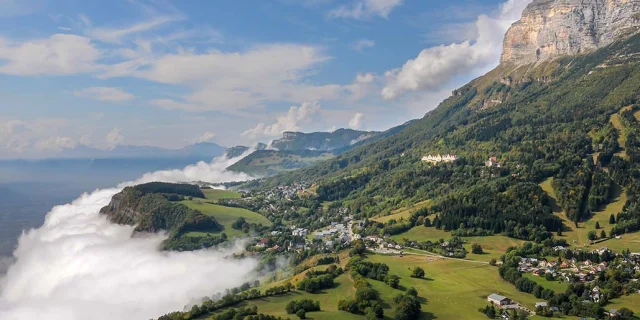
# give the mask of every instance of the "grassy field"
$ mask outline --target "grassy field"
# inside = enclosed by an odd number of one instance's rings
[[[399,256],[371,255],[369,260],[385,263],[390,266],[391,273],[401,277],[400,286],[405,288],[414,287],[418,290],[419,296],[426,299],[423,304],[423,319],[437,319],[441,320],[456,319],[486,319],[485,315],[477,310],[487,305],[487,296],[492,293],[498,293],[511,298],[532,308],[537,300],[534,296],[517,291],[514,286],[500,278],[496,267],[466,261],[442,259],[429,262],[425,257],[415,256]],[[380,282],[371,280],[374,287],[380,291],[384,300],[389,303],[386,314],[392,315],[392,299],[399,291],[391,288]],[[428,279],[415,279],[410,277],[411,268],[419,266],[425,270]]]
[[[551,185],[552,180],[550,177],[540,185],[550,198],[555,214],[559,216],[564,222],[568,230],[563,232],[562,238],[566,239],[568,243],[574,246],[594,249],[605,246],[617,252],[627,248],[635,252],[640,251],[640,233],[624,234],[621,239],[611,239],[593,244],[588,240],[588,235],[589,231],[596,231],[597,235],[604,229],[609,235],[612,226],[608,223],[610,215],[619,213],[627,200],[627,196],[623,189],[618,188],[611,202],[593,214],[592,218],[588,221],[579,223],[577,229],[573,222],[569,220],[556,203],[555,193]],[[596,221],[600,224],[601,229],[597,230],[595,228]]]
[[[390,215],[382,216],[377,216],[370,219],[371,220],[379,222],[384,223],[392,219],[399,221],[401,218],[406,219],[410,217],[413,212],[422,207],[429,206],[431,200],[425,200],[404,208],[397,209],[392,211]]]
[[[525,273],[524,276],[525,277],[535,282],[544,288],[553,290],[557,293],[565,292],[569,285],[567,282],[551,281],[546,280],[544,277],[536,276],[530,273]]]
[[[626,140],[626,130],[621,120],[620,115],[617,113],[611,116],[610,121],[613,126],[617,129],[619,133],[618,138],[618,144],[622,150],[615,154],[621,157],[628,160],[629,158],[625,150]],[[622,112],[629,109],[631,107],[625,107],[619,112]]]
[[[185,200],[180,202],[193,209],[198,210],[204,214],[214,216],[218,222],[224,226],[224,231],[229,238],[233,237],[245,235],[242,231],[236,230],[230,226],[236,221],[238,217],[244,217],[248,223],[261,223],[266,226],[270,226],[271,222],[263,216],[257,213],[241,208],[236,208],[223,206],[209,203],[199,200]],[[202,232],[189,232],[187,236],[201,236],[207,234]]]
[[[201,191],[205,194],[205,198],[210,200],[229,199],[236,199],[241,198],[241,194],[237,192],[228,190],[210,189],[202,189]]]
[[[286,314],[285,308],[288,303],[293,300],[309,299],[320,302],[322,311],[306,313],[309,319],[325,320],[346,319],[344,320],[357,319],[362,319],[362,316],[351,314],[346,312],[338,311],[337,305],[339,300],[352,298],[355,293],[355,289],[352,282],[347,274],[343,274],[335,279],[336,285],[331,289],[316,294],[312,294],[302,291],[296,291],[280,296],[247,301],[235,307],[258,306],[258,312],[286,318],[297,319],[296,315],[290,315]],[[201,318],[206,319],[211,315]]]
[[[428,241],[437,241],[442,238],[446,240],[452,238],[451,233],[443,230],[439,230],[434,227],[417,226],[413,228],[406,232],[389,237],[395,241],[399,242],[403,242],[403,239],[407,239],[421,242]]]
[[[461,238],[468,242],[464,246],[468,253],[467,259],[489,262],[492,258],[498,260],[504,254],[508,248],[522,245],[525,241],[508,237],[501,235],[493,235],[495,236],[479,237],[467,237]],[[477,255],[471,253],[471,248],[472,244],[479,244],[483,247],[484,254]]]

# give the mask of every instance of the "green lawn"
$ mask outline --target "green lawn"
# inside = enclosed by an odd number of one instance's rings
[[[413,212],[422,207],[429,206],[431,200],[425,200],[410,206],[392,211],[390,215],[382,216],[377,216],[370,219],[378,222],[385,223],[393,218],[398,221],[402,218],[407,219],[414,213]]]
[[[201,189],[201,190],[205,195],[206,199],[212,200],[227,199],[236,199],[241,198],[241,194],[237,192],[228,190],[210,189]]]
[[[606,310],[615,309],[627,308],[635,312],[635,317],[640,317],[640,294],[635,293],[628,296],[623,296],[619,298],[613,300],[607,305],[605,307]]]
[[[430,241],[435,242],[442,238],[446,240],[452,238],[451,233],[443,230],[439,230],[434,227],[417,226],[413,228],[406,232],[389,237],[395,241],[399,242],[403,242],[403,239],[407,239],[421,242]]]
[[[554,213],[563,220],[568,230],[563,232],[562,238],[566,239],[569,244],[574,246],[594,249],[605,246],[617,252],[621,252],[624,249],[629,249],[636,252],[640,250],[640,234],[636,233],[628,234],[624,234],[621,239],[611,239],[591,245],[588,239],[588,235],[589,231],[596,231],[599,237],[601,230],[605,230],[608,235],[612,226],[608,223],[610,215],[620,213],[624,205],[627,200],[627,196],[623,189],[618,188],[615,192],[612,201],[596,212],[593,215],[587,222],[579,223],[577,229],[575,224],[567,218],[563,211],[557,206],[556,201],[555,193],[551,185],[553,178],[549,178],[540,185],[547,194],[552,203]],[[601,229],[597,230],[595,228],[596,221],[600,224]]]
[[[544,277],[536,276],[530,273],[524,273],[523,276],[535,282],[544,288],[553,290],[557,293],[560,293],[565,292],[569,285],[567,282],[551,281],[546,280]]]
[[[204,214],[214,216],[218,222],[224,226],[224,231],[229,238],[233,237],[245,235],[242,231],[236,230],[230,226],[236,221],[238,217],[244,217],[248,223],[260,223],[266,226],[270,226],[271,222],[263,216],[257,213],[241,208],[237,208],[229,207],[208,203],[201,200],[197,200],[183,200],[181,203],[193,209],[198,210]],[[186,234],[189,236],[199,236],[206,235],[206,232],[191,232]]]
[[[390,266],[390,273],[401,277],[400,285],[405,288],[414,287],[418,290],[420,296],[426,299],[422,306],[423,314],[422,319],[436,319],[440,320],[459,319],[486,319],[485,315],[477,310],[487,305],[486,297],[492,293],[499,293],[524,304],[532,308],[538,300],[532,295],[517,291],[514,286],[500,278],[496,267],[467,261],[443,259],[429,262],[426,257],[414,256],[398,256],[370,255],[370,260],[385,263]],[[388,305],[385,314],[392,315],[393,304],[392,299],[399,291],[391,288],[380,282],[370,280],[376,289],[380,291],[383,298]],[[428,278],[426,280],[410,278],[411,268],[418,266],[424,269]]]
[[[506,251],[508,247],[518,246],[522,245],[525,241],[511,238],[501,235],[479,237],[462,237],[467,242],[464,246],[469,253],[467,259],[489,262],[492,258],[498,260]],[[407,239],[421,242],[430,241],[434,242],[440,239],[450,239],[452,236],[450,232],[439,230],[434,227],[429,227],[417,226],[408,231],[391,237],[394,241],[401,242],[406,238]],[[479,255],[471,254],[471,246],[475,243],[480,244],[485,253]]]

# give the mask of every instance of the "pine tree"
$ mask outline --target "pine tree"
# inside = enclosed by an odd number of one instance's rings
[[[595,229],[600,229],[600,226],[599,222],[596,222],[595,227]]]
[[[606,234],[605,230],[602,230],[601,233],[600,237],[604,239],[605,238],[606,238],[607,235]]]
[[[609,224],[615,224],[616,222],[616,220],[613,214],[611,214],[609,220]]]

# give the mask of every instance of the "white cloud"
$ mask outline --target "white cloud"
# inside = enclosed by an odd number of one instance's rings
[[[350,48],[355,51],[360,52],[361,52],[365,49],[370,48],[375,46],[375,41],[367,39],[361,39],[351,43]]]
[[[387,79],[386,85],[382,91],[382,98],[387,99],[394,99],[410,91],[426,90],[431,91],[437,91],[457,76],[468,74],[474,71],[485,71],[499,62],[504,34],[513,22],[517,20],[526,6],[532,0],[509,0],[501,5],[499,12],[494,16],[480,15],[475,24],[477,31],[477,38],[472,40],[424,49],[415,59],[408,60],[401,68],[388,71],[385,75]]]
[[[124,139],[124,137],[121,133],[121,132],[120,128],[115,128],[110,131],[106,134],[105,141],[106,143],[109,148],[114,148],[120,144]]]
[[[61,151],[65,149],[71,149],[75,148],[78,144],[73,138],[69,137],[53,137],[43,140],[39,141],[36,146],[36,149],[40,150],[44,150]]]
[[[355,113],[351,120],[349,122],[349,124],[348,124],[351,129],[355,129],[357,130],[362,128],[364,121],[364,114],[360,112],[356,112],[358,113]]]
[[[26,121],[14,119],[4,120],[0,119],[0,150],[17,154],[22,154],[29,151],[34,148],[39,149],[48,149],[43,147],[49,144],[60,147],[72,145],[71,138],[65,137],[58,137],[58,130],[69,125],[65,119],[51,118],[43,118]],[[3,154],[3,158],[7,156]]]
[[[91,42],[89,38],[68,34],[55,34],[48,38],[18,43],[12,43],[0,37],[0,73],[15,75],[69,75],[73,74],[95,72],[99,67],[95,61],[100,58],[100,52]]]
[[[230,113],[251,107],[255,107],[267,102],[284,102],[301,103],[308,100],[339,99],[348,93],[348,87],[333,84],[325,85],[313,85],[306,80],[320,64],[327,61],[331,58],[324,55],[321,49],[313,46],[292,44],[271,44],[258,46],[242,52],[228,52],[213,50],[202,53],[187,51],[168,54],[153,58],[133,60],[127,63],[111,66],[106,76],[131,76],[166,84],[183,85],[194,89],[191,93],[179,99],[171,98],[159,98],[150,100],[150,104],[164,108],[198,112],[216,110]]]
[[[89,87],[84,89],[79,90],[72,92],[79,97],[83,97],[96,100],[105,101],[116,102],[129,101],[134,99],[136,97],[134,95],[123,90],[119,88],[111,87]]]
[[[197,138],[196,142],[198,143],[211,142],[216,136],[216,134],[212,132],[205,132],[204,134]]]
[[[354,19],[358,20],[363,19],[369,19],[375,17],[380,17],[387,19],[388,16],[395,7],[400,6],[403,2],[403,0],[356,0],[350,5],[342,5],[329,12],[329,17],[336,18]]]
[[[320,105],[316,102],[304,102],[300,107],[291,106],[287,114],[277,117],[276,122],[270,125],[267,125],[263,123],[259,123],[257,126],[242,133],[242,136],[252,139],[256,139],[258,137],[276,137],[287,131],[300,131],[303,124],[310,122],[315,115],[320,111]]]
[[[215,249],[186,252],[166,252],[159,249],[161,242],[166,238],[166,234],[134,234],[133,227],[109,223],[99,211],[118,192],[125,186],[151,181],[181,182],[199,180],[214,182],[239,181],[248,179],[247,175],[239,175],[223,170],[234,161],[223,158],[208,164],[202,162],[182,170],[162,171],[148,174],[135,182],[122,183],[118,188],[99,190],[82,196],[69,204],[54,207],[47,215],[41,228],[28,230],[20,237],[18,247],[14,253],[15,259],[4,278],[0,279],[0,319],[36,319],[69,320],[92,319],[98,320],[117,319],[127,320],[156,318],[161,315],[178,310],[201,299],[240,285],[255,278],[256,258],[235,259],[227,256],[244,248],[240,243],[229,249]]]
[[[178,21],[184,18],[180,16],[158,16],[146,21],[138,23],[122,28],[90,28],[87,32],[87,34],[90,38],[109,43],[120,43],[125,37],[148,31],[169,23]]]

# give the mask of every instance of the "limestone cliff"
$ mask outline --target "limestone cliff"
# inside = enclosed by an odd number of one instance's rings
[[[638,32],[640,25],[640,0],[534,0],[523,12],[521,20],[513,24],[505,36],[503,53],[501,59],[503,63],[510,63],[520,65],[533,63],[565,55],[572,55],[586,53],[608,45],[620,38]]]

